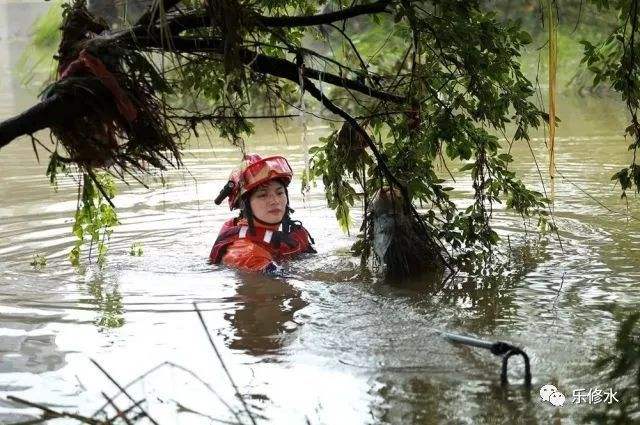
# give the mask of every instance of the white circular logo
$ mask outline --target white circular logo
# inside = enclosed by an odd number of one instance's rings
[[[549,402],[554,406],[559,407],[563,405],[565,401],[565,396],[561,393],[556,391],[549,396]]]
[[[540,389],[540,396],[543,401],[549,401],[549,397],[550,397],[552,393],[558,392],[557,388],[554,385],[548,384],[543,386]]]

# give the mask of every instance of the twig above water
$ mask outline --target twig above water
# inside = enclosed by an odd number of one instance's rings
[[[137,383],[160,369],[167,366],[183,371],[202,384],[206,388],[226,407],[228,411],[232,413],[238,424],[242,422],[236,411],[227,403],[222,398],[214,389],[213,387],[197,375],[196,373],[185,367],[169,361],[165,361],[155,366],[137,377],[122,387],[126,389]],[[94,417],[101,411],[102,411],[109,405],[107,401],[94,413]],[[143,400],[127,409],[128,410],[122,413],[125,413],[143,402]],[[119,391],[113,398],[116,397],[123,392]]]
[[[233,379],[216,346],[205,322],[201,312],[198,307],[194,301],[193,306],[206,333],[210,343],[222,367],[230,382],[234,389],[237,398],[238,398],[250,419],[252,424],[256,425],[256,421],[241,394],[238,387]]]
[[[233,422],[215,418],[211,416],[201,412],[199,412],[188,407],[187,407],[180,403],[174,400],[178,408],[182,411],[190,413],[201,416],[208,419],[213,422],[226,424],[229,425],[242,425],[241,422]]]
[[[114,419],[118,418],[122,418],[126,423],[128,425],[133,425],[125,413],[122,411],[120,409],[111,398],[110,398],[103,392],[101,392],[102,395],[106,400],[109,405],[111,405],[116,412],[117,413]]]
[[[126,389],[121,386],[102,366],[94,360],[90,359],[93,364],[128,398],[132,403],[136,403],[136,401],[126,390]],[[144,416],[145,416],[155,425],[159,425],[157,421],[155,421],[141,406],[137,406]]]
[[[146,401],[146,399],[141,399],[141,400],[134,404],[129,407],[120,413],[123,415],[126,415],[134,409]],[[107,420],[107,424],[111,423],[119,417],[120,417],[120,414],[116,414],[116,415]],[[134,416],[134,421],[138,417],[137,415],[135,418]]]
[[[7,399],[24,405],[42,410],[43,413],[41,418],[20,423],[23,425],[30,424],[42,423],[52,419],[61,418],[70,418],[75,419],[83,423],[93,425],[102,425],[101,421],[74,413],[68,412],[58,412],[44,405],[22,399],[18,397],[9,395]]]

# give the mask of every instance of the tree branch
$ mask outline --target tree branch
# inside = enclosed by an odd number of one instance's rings
[[[319,53],[311,49],[300,47],[296,49],[288,48],[287,49],[288,52],[294,54],[299,52],[303,54],[303,56],[312,56],[321,60],[332,64],[336,66],[341,70],[344,70],[356,74],[361,73],[361,70],[357,70],[329,57]],[[284,49],[284,47],[276,45],[254,41],[251,46],[260,47],[266,47]],[[372,72],[368,74],[370,74],[375,77],[382,79],[383,76]]]
[[[256,53],[246,49],[240,49],[239,54],[242,62],[256,72],[263,73],[297,82],[298,78],[298,70],[296,64],[287,60]],[[305,76],[315,80],[319,80],[336,86],[350,89],[378,99],[395,103],[403,103],[406,99],[405,97],[374,89],[356,80],[348,79],[335,74],[321,71],[311,68],[305,68]],[[222,55],[224,51],[224,43],[221,39],[206,38],[172,37],[172,47],[174,52],[187,52],[210,51]],[[138,38],[137,43],[137,48],[162,48],[161,41],[148,38]]]
[[[58,95],[55,95],[50,98],[40,102],[19,115],[8,119],[0,123],[0,148],[5,146],[18,137],[28,134],[32,134],[40,130],[48,127],[55,122],[61,122],[74,119],[83,109],[82,104],[77,105]]]
[[[170,10],[182,1],[180,0],[154,0],[154,1],[144,14],[142,15],[136,23],[136,26],[146,27],[156,21],[157,17],[159,17],[160,7],[161,7],[160,2],[163,2],[162,8],[166,12]]]
[[[304,78],[303,82],[305,90],[324,105],[327,109],[343,118],[361,135],[372,152],[382,172],[389,182],[396,186],[400,190],[407,208],[411,211],[417,222],[423,228],[425,236],[431,234],[426,227],[424,220],[419,214],[413,205],[406,186],[401,183],[389,169],[382,155],[369,135],[364,129],[352,116],[335,104],[320,91],[308,78]],[[436,247],[435,251],[440,258],[447,267],[452,271],[452,267],[442,253],[447,251],[434,240],[428,237],[428,242]]]
[[[324,25],[363,15],[383,13],[392,0],[381,0],[376,2],[352,7],[331,13],[302,16],[266,16],[257,14],[252,17],[259,25],[269,28],[283,28]],[[208,12],[197,11],[195,12],[176,15],[172,14],[167,21],[170,29],[180,31],[212,26]],[[122,32],[133,33],[139,36],[147,34],[150,24],[154,23],[156,19],[154,9],[150,8],[138,21],[134,27]],[[165,0],[165,11],[169,10],[178,4],[181,0]]]
[[[289,27],[312,26],[322,25],[344,20],[358,16],[380,13],[384,12],[386,8],[391,2],[391,0],[381,0],[373,3],[360,5],[329,13],[316,15],[287,17],[288,16],[276,17],[259,16],[258,18],[263,25],[269,27]]]
[[[53,96],[17,116],[0,123],[0,149],[17,138],[82,115],[84,109],[82,100],[77,98]],[[156,2],[139,20],[134,28],[109,35],[96,37],[87,42],[87,46],[115,43],[134,49],[164,48],[166,41],[157,36],[158,26],[154,26],[159,6]],[[383,12],[391,0],[383,0],[369,4],[356,6],[339,11],[325,14],[293,17],[269,17],[259,16],[258,20],[267,27],[278,27],[320,25],[361,15]],[[240,49],[241,62],[256,72],[270,75],[299,83],[297,64],[287,60],[256,53],[246,49]],[[361,93],[374,98],[400,104],[405,101],[405,97],[372,88],[361,82],[311,68],[305,68],[305,77]],[[187,52],[210,51],[224,55],[224,43],[218,39],[202,39],[182,37],[171,37],[173,52]],[[210,26],[207,15],[200,13],[171,16],[165,22],[173,32]],[[164,11],[167,11],[175,7],[182,0],[158,0],[163,2]]]
[[[330,24],[330,26],[339,31],[342,35],[348,42],[359,61],[364,72],[367,73],[368,71],[368,67],[367,65],[361,56],[355,45],[351,39],[346,33],[346,32],[334,24]]]

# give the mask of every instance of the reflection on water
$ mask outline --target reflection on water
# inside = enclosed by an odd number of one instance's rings
[[[371,415],[376,423],[385,424],[408,424],[412,425],[482,423],[527,424],[536,424],[536,413],[530,392],[517,388],[506,388],[496,383],[472,386],[461,383],[443,384],[440,380],[416,374],[398,379],[387,377],[377,380],[372,391],[376,401],[371,407]],[[467,399],[460,399],[461,392],[471,393],[471,397]]]
[[[258,275],[246,274],[237,286],[236,307],[233,312],[225,314],[224,319],[228,320],[233,330],[233,334],[228,345],[232,349],[242,350],[256,356],[278,352],[280,348],[284,345],[285,341],[298,326],[294,318],[295,313],[306,306],[307,302],[303,300],[301,291],[288,283],[283,279],[273,279]]]
[[[0,353],[2,357],[0,364],[0,373],[6,374],[19,373],[28,370],[34,373],[42,373],[59,369],[65,365],[64,353],[60,352],[56,344],[56,336],[45,329],[51,321],[59,320],[63,314],[52,314],[46,311],[40,311],[33,309],[20,309],[5,307],[1,311],[0,316],[3,332],[0,336]]]
[[[117,285],[110,285],[98,279],[94,279],[88,285],[88,290],[92,298],[90,302],[95,305],[97,310],[100,312],[100,317],[95,321],[98,326],[109,328],[117,328],[123,326],[125,322],[123,314],[123,310],[122,297],[118,290]]]

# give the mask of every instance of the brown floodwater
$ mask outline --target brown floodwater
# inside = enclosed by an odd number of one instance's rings
[[[240,155],[237,149],[213,136],[192,141],[185,151],[185,168],[166,172],[166,185],[150,177],[151,189],[121,184],[115,201],[121,222],[111,237],[107,264],[102,270],[83,256],[87,270],[79,275],[66,259],[72,246],[71,223],[77,200],[77,180],[63,177],[56,193],[45,176],[46,156],[38,163],[27,138],[0,150],[0,423],[34,418],[39,411],[5,400],[10,395],[91,416],[104,403],[102,392],[112,395],[118,391],[90,360],[95,360],[123,385],[163,362],[170,362],[132,385],[128,391],[162,424],[211,423],[211,418],[249,423],[192,307],[195,301],[201,309],[219,353],[258,423],[286,424],[450,424],[577,423],[587,407],[570,403],[573,389],[608,386],[590,367],[601,346],[612,343],[617,325],[611,308],[635,306],[639,302],[640,229],[636,197],[629,196],[629,213],[609,177],[630,160],[623,134],[626,114],[622,104],[612,99],[561,96],[559,115],[562,121],[557,133],[557,166],[562,175],[556,178],[553,209],[561,243],[556,235],[539,236],[534,222],[529,223],[497,206],[493,223],[503,238],[500,250],[509,256],[508,268],[483,278],[458,277],[443,288],[429,278],[417,279],[405,288],[391,287],[360,273],[358,260],[348,254],[362,217],[355,211],[351,235],[342,233],[325,202],[321,183],[303,197],[297,177],[290,191],[295,214],[315,237],[318,254],[288,263],[286,277],[275,279],[243,273],[207,264],[209,249],[229,210],[212,202]],[[513,360],[509,387],[500,386],[499,360],[487,352],[445,343],[438,329],[524,346],[532,361],[533,388],[530,392],[521,384],[522,364]],[[248,144],[250,152],[287,155],[299,177],[305,165],[299,120],[284,123],[285,134],[276,134],[269,124],[260,124]],[[9,74],[12,66],[4,62],[0,101],[0,120],[10,116],[34,101],[33,92],[21,89]],[[527,184],[542,189],[536,164],[526,144],[514,144],[515,168]],[[564,407],[556,408],[539,400],[538,388],[552,382],[568,397]],[[456,173],[455,198],[463,205],[471,200],[469,179]],[[546,182],[546,159],[543,134],[530,142]],[[311,145],[330,130],[325,123],[309,120],[307,138]],[[0,39],[0,51],[13,58],[24,48],[24,40]],[[36,254],[47,258],[47,266],[37,271],[30,264]],[[143,248],[143,256],[129,255],[134,242]],[[115,399],[123,409],[130,404],[124,397]]]

